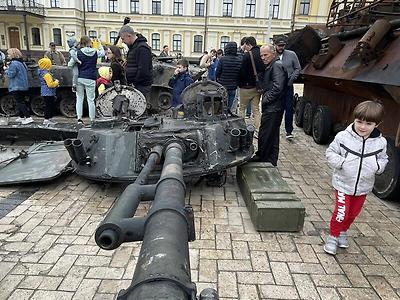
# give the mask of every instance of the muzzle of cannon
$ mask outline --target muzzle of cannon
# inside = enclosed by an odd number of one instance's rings
[[[119,292],[118,299],[196,299],[196,285],[191,281],[191,277],[188,242],[195,240],[194,217],[192,208],[185,205],[185,192],[186,188],[183,178],[182,160],[184,153],[184,149],[179,142],[171,142],[166,147],[157,146],[153,148],[141,172],[133,184],[128,186],[118,199],[106,217],[97,229],[95,236],[96,243],[103,249],[111,250],[116,248],[125,242],[138,241],[143,241],[130,287]],[[148,176],[163,156],[164,162],[160,178],[155,185],[146,184]],[[153,200],[146,217],[133,217],[140,201]],[[217,291],[210,292],[208,288],[207,291],[200,295],[200,299],[218,300]],[[210,294],[214,298],[209,298]]]

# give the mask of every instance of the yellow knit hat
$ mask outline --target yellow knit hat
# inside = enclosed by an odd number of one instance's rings
[[[42,58],[38,61],[38,65],[40,69],[45,69],[50,70],[52,66],[51,60],[49,58],[45,57],[43,58]]]

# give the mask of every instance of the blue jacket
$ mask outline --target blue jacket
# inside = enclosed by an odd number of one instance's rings
[[[188,72],[186,72],[173,76],[169,81],[169,86],[173,88],[173,93],[172,106],[175,107],[181,104],[182,104],[181,98],[180,97],[183,90],[188,86],[193,83],[193,79],[191,77]]]
[[[18,91],[27,91],[29,87],[28,84],[28,80],[27,67],[24,62],[18,59],[13,59],[10,64],[8,69],[5,71],[5,75],[9,78],[8,87],[9,92]]]
[[[211,64],[208,69],[208,80],[216,81],[216,69],[218,65],[219,61],[219,58],[214,58],[214,61],[211,62]]]
[[[55,96],[56,94],[56,88],[49,88],[44,78],[44,75],[51,72],[47,71],[49,70],[39,69],[38,68],[38,72],[41,86],[41,96]]]

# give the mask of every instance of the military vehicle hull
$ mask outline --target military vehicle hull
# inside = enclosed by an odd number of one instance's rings
[[[385,117],[379,128],[388,141],[388,147],[389,163],[384,173],[377,177],[374,189],[375,194],[382,198],[396,198],[400,192],[400,49],[400,33],[396,30],[400,25],[400,8],[398,1],[370,1],[357,5],[356,1],[334,1],[331,7],[332,15],[337,19],[328,20],[326,28],[315,28],[313,35],[309,26],[301,31],[292,33],[287,44],[300,56],[300,61],[305,62],[302,72],[302,79],[304,83],[304,90],[303,97],[299,97],[296,102],[295,113],[295,121],[298,126],[302,127],[306,133],[312,135],[316,142],[322,144],[329,142],[335,133],[343,129],[354,120],[352,113],[355,106],[361,102],[368,100],[379,100],[385,107]]]

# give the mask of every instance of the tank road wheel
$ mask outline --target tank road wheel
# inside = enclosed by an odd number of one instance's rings
[[[314,114],[312,125],[312,133],[314,141],[318,144],[324,144],[328,142],[329,141],[332,125],[332,121],[331,112],[328,106],[318,106]]]
[[[40,117],[43,117],[44,115],[44,111],[45,105],[44,98],[40,96],[35,96],[30,102],[31,111],[36,115]]]
[[[15,99],[14,98],[12,95],[4,95],[0,100],[0,106],[3,113],[9,116],[13,116],[17,115],[18,112]]]
[[[310,135],[312,134],[313,122],[313,118],[316,107],[317,106],[313,103],[309,101],[307,102],[306,103],[304,108],[303,121],[303,128],[304,132],[308,135]]]
[[[169,92],[160,92],[158,96],[158,105],[160,109],[165,110],[169,109],[171,107],[172,103],[172,94]]]
[[[303,117],[305,104],[306,102],[303,97],[299,97],[297,101],[296,100],[295,111],[295,122],[296,126],[301,127],[303,126]]]
[[[387,137],[387,154],[389,160],[384,172],[381,174],[376,176],[376,178],[373,191],[376,196],[383,199],[397,199],[400,195],[400,151],[396,148],[393,140]]]
[[[59,110],[60,108],[60,113],[64,116],[68,118],[75,118],[76,116],[76,99],[74,94],[70,93],[63,93],[62,96],[62,98],[59,105],[60,105]]]

